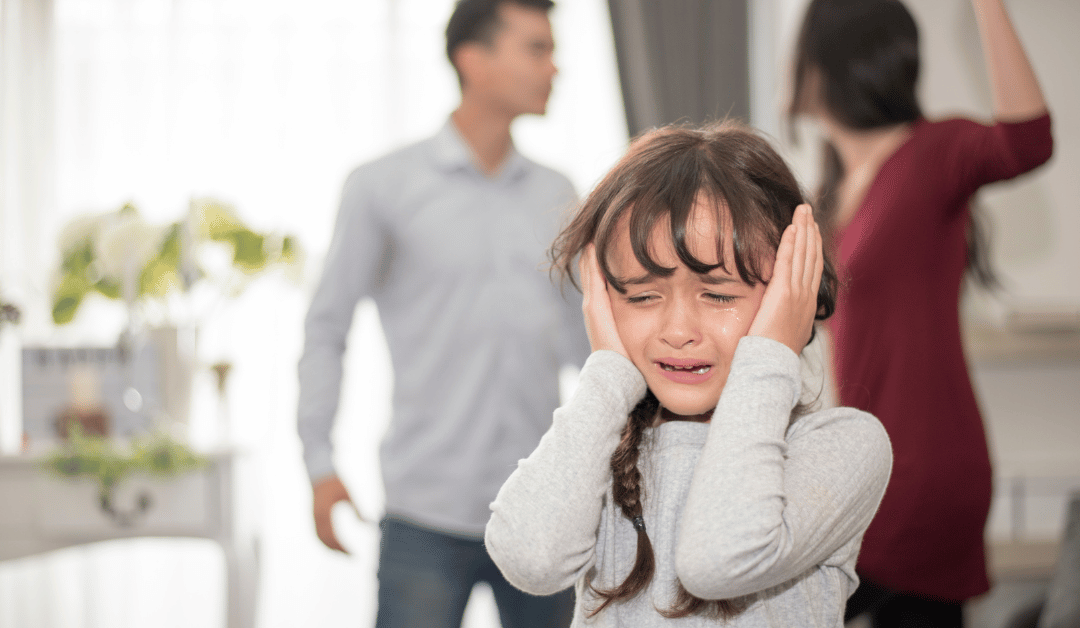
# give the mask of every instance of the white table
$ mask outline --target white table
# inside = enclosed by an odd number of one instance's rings
[[[192,537],[215,540],[223,550],[226,568],[227,627],[232,628],[253,628],[258,575],[256,538],[252,532],[243,530],[236,517],[234,491],[237,453],[210,454],[211,463],[208,468],[168,480],[134,477],[125,480],[116,489],[111,502],[112,514],[103,510],[96,481],[88,479],[69,480],[54,478],[40,469],[38,459],[27,456],[0,456],[0,561],[20,558],[67,547],[109,540],[142,537]]]

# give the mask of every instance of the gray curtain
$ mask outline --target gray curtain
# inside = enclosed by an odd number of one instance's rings
[[[746,0],[608,0],[629,135],[670,122],[703,122],[730,117],[749,120],[748,21]]]

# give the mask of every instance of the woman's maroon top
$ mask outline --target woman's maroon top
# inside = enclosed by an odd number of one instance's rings
[[[961,279],[965,271],[970,198],[982,185],[1026,173],[1048,160],[1053,149],[1048,114],[1030,121],[987,126],[965,119],[915,122],[911,136],[883,165],[849,224],[836,233],[837,257],[843,283],[831,325],[835,346],[836,379],[841,403],[871,412],[881,420],[890,435],[894,452],[893,474],[879,511],[865,535],[858,563],[859,572],[876,582],[902,591],[958,601],[988,591],[983,535],[991,498],[991,468],[983,425],[968,374],[961,343],[958,308]]]

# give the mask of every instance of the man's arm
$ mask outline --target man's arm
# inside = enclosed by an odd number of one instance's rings
[[[571,365],[579,370],[591,353],[589,341],[586,332],[582,315],[582,296],[572,286],[566,285],[562,287],[560,307],[561,325],[561,361],[563,365]]]
[[[560,313],[560,353],[559,358],[562,366],[568,365],[580,370],[591,353],[590,343],[586,332],[582,311],[582,294],[573,287],[569,281],[564,281],[558,287]],[[563,184],[563,188],[557,205],[560,222],[568,221],[580,202],[572,183],[560,174]]]
[[[342,360],[357,301],[370,293],[379,262],[385,258],[387,233],[378,217],[369,168],[360,168],[352,173],[345,185],[333,237],[326,258],[323,272],[305,321],[305,345],[298,367],[299,383],[298,430],[303,446],[305,467],[313,484],[313,511],[318,537],[331,549],[344,551],[334,533],[330,515],[332,506],[340,500],[352,501],[333,467],[331,434],[338,409],[343,371]]]

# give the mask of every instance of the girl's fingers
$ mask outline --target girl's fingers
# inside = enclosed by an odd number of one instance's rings
[[[821,258],[820,241],[820,236],[809,205],[804,205],[805,211],[805,221],[807,236],[807,245],[805,253],[806,255],[804,269],[804,285],[812,287],[814,283],[817,272],[817,261]],[[816,294],[816,290],[812,290],[812,293]]]
[[[792,254],[791,277],[790,275],[791,287],[797,292],[802,287],[804,279],[804,271],[806,263],[807,229],[804,205],[799,205],[794,213],[792,224],[794,231],[794,245]]]
[[[582,276],[583,302],[582,306],[586,331],[593,351],[605,349],[613,350],[627,356],[617,332],[606,282],[600,270],[594,245],[590,244],[583,252],[579,262]]]
[[[824,264],[823,241],[819,227],[816,222],[812,222],[815,244],[814,248],[815,256],[813,267],[812,283],[812,290],[811,292],[815,299],[815,312],[817,303],[816,299],[821,283]]]
[[[590,293],[591,277],[591,267],[590,263],[592,255],[592,245],[590,244],[579,258],[579,272],[582,288],[583,297],[588,298]]]
[[[809,205],[803,204],[796,209],[792,223],[798,234],[796,241],[791,281],[793,290],[806,296],[816,295],[817,290],[816,283],[819,279],[823,259],[820,232],[816,223],[813,218],[812,211]]]
[[[817,305],[817,296],[823,264],[822,247],[820,233],[808,205],[800,205],[793,214],[791,223],[784,231],[777,251],[772,278],[766,288],[761,304],[749,331],[750,335],[765,336],[784,343],[797,353],[801,352],[810,336]]]
[[[789,225],[783,232],[776,256],[774,264],[773,274],[769,282],[770,285],[778,283],[790,283],[792,275],[792,261],[794,256],[795,240],[795,225]]]
[[[597,299],[605,297],[605,283],[599,273],[599,268],[594,244],[589,244],[581,256],[579,264],[581,275],[583,298],[583,306],[588,306],[592,303],[597,303]]]

